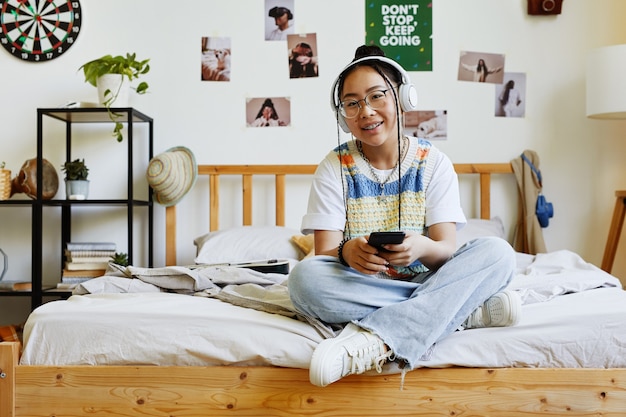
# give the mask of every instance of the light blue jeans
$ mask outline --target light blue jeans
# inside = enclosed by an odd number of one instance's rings
[[[411,281],[384,279],[361,273],[340,263],[337,258],[330,256],[318,256],[306,259],[295,266],[289,275],[288,284],[291,300],[298,310],[328,323],[342,323],[353,322],[379,336],[393,351],[398,359],[404,360],[410,369],[433,344],[458,329],[471,313],[491,296],[505,288],[514,275],[515,263],[515,254],[511,246],[503,239],[488,237],[473,240],[464,245],[438,270],[420,274]]]

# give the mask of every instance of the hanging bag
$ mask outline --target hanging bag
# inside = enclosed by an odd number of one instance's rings
[[[547,200],[540,190],[537,200],[536,205],[536,215],[538,219],[539,223],[542,228],[548,227],[549,223],[549,219],[553,217],[554,213],[553,204]],[[542,177],[541,173],[527,157],[522,153],[521,158],[526,162],[537,177],[540,187],[542,187]]]

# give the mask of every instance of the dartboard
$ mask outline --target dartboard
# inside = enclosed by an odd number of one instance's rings
[[[67,51],[75,42],[80,32],[81,22],[81,8],[78,0],[0,0],[0,42],[5,49],[14,56],[24,61],[39,62],[45,62],[56,58]]]

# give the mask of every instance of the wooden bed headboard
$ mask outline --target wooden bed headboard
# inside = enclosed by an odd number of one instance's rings
[[[275,176],[276,216],[275,225],[285,226],[285,177],[295,175],[312,175],[318,165],[198,165],[198,176],[209,176],[209,223],[210,231],[216,231],[219,226],[219,195],[220,177],[228,175],[242,176],[243,214],[242,225],[252,225],[252,184],[253,176],[266,175],[271,175]],[[491,216],[490,210],[491,204],[491,174],[509,174],[513,172],[511,163],[462,163],[453,165],[457,174],[476,174],[480,176],[480,218],[488,220]],[[166,265],[176,265],[176,206],[168,206],[166,210]]]

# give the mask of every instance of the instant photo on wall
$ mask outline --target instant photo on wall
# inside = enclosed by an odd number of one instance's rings
[[[447,110],[431,110],[427,111],[418,111],[406,112],[404,115],[405,123],[404,134],[407,135],[430,140],[447,140]]]
[[[290,99],[287,97],[261,97],[257,98],[251,98],[247,99],[246,110],[247,127],[282,127],[290,125]]]

